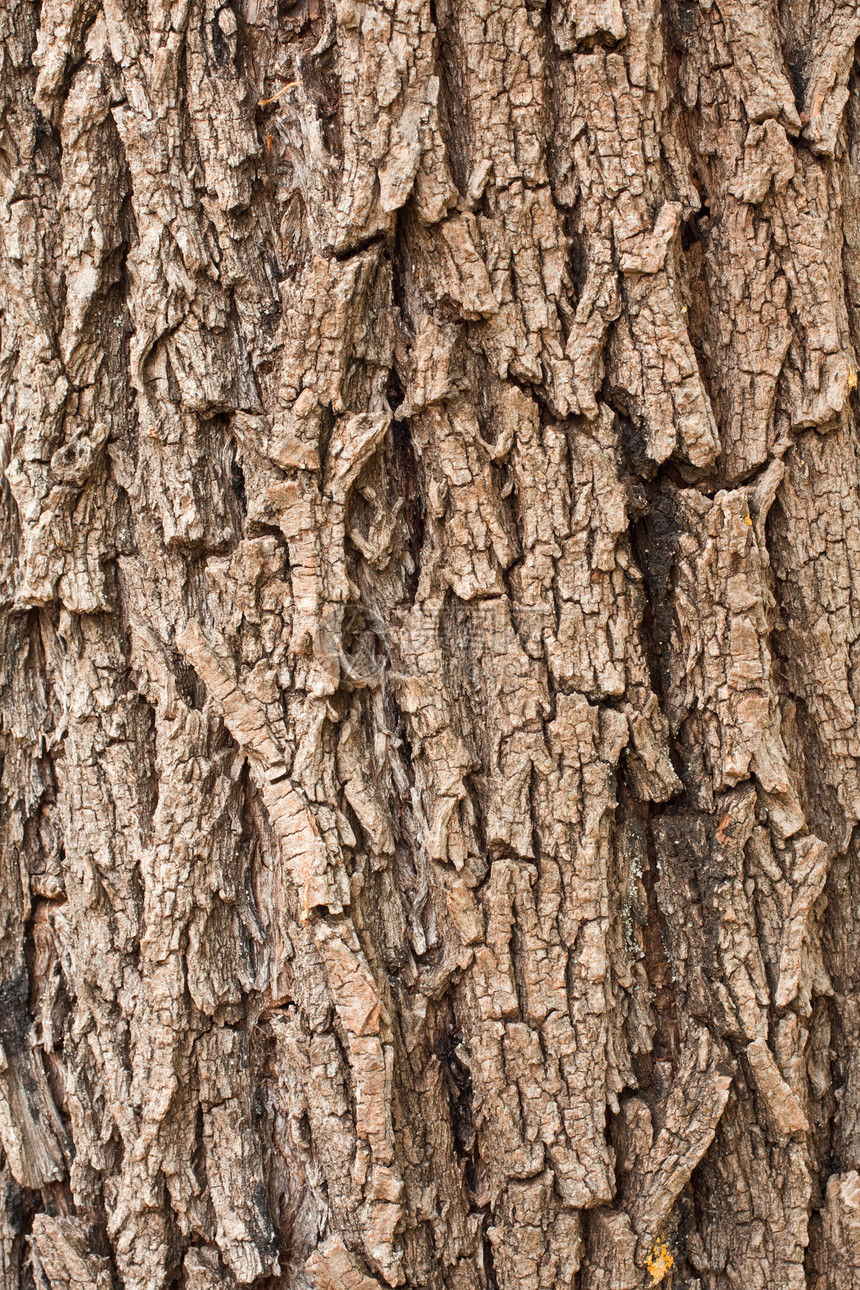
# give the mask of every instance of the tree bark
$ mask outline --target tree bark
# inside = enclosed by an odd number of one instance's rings
[[[426,1290],[860,1290],[860,403],[860,115],[857,0],[238,0],[7,0],[0,85],[2,505],[0,892],[0,1289]]]

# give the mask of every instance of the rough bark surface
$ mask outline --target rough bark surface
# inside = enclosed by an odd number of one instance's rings
[[[860,1267],[860,450],[855,349],[860,345],[860,8],[854,0],[8,0],[0,22],[0,404],[2,415],[0,922],[1,1290],[231,1290],[419,1290],[859,1290]]]

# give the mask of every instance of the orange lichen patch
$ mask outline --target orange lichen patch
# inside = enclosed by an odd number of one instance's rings
[[[664,1279],[674,1265],[674,1258],[664,1241],[657,1240],[651,1252],[645,1259],[645,1266],[652,1279],[651,1285],[656,1286]]]
[[[716,834],[716,838],[720,845],[724,846],[731,841],[732,833],[733,819],[731,813],[728,812],[722,816],[719,822]]]

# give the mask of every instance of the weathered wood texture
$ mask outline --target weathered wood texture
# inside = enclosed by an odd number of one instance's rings
[[[2,407],[0,930],[1,1290],[284,1288],[474,1290],[859,1290],[860,1274],[860,452],[855,348],[860,344],[860,6],[848,0],[159,0],[6,0],[0,82],[0,396]]]

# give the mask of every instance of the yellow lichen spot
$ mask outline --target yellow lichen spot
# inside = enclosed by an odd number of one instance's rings
[[[645,1266],[652,1279],[651,1285],[656,1286],[662,1281],[674,1265],[674,1258],[663,1241],[656,1241],[650,1255],[645,1258]]]
[[[751,516],[748,512],[744,518],[744,524],[751,527],[753,525],[753,521]]]
[[[857,387],[858,381],[857,375],[855,371],[852,367],[849,367],[847,385],[849,391],[854,389]]]

